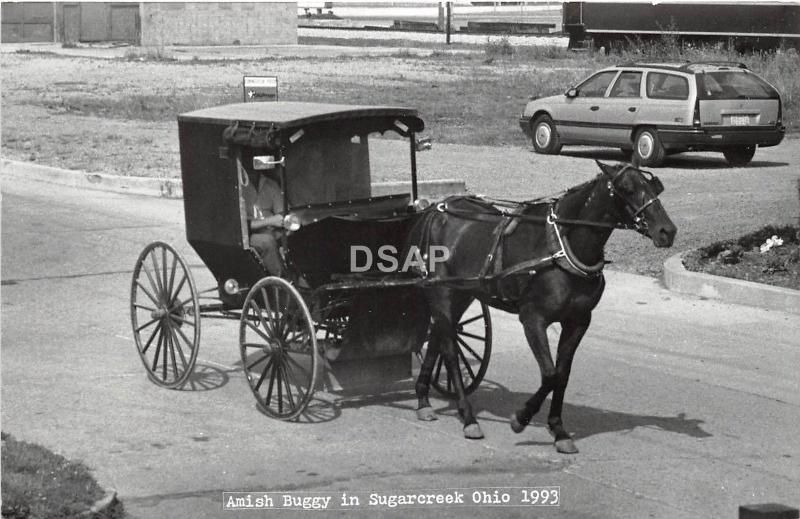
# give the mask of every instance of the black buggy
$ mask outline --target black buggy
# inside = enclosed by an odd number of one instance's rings
[[[425,126],[414,109],[378,106],[353,106],[287,102],[233,104],[186,113],[178,117],[186,231],[188,241],[216,280],[216,286],[199,291],[187,262],[170,244],[159,241],[148,244],[137,259],[131,286],[131,319],[136,346],[151,381],[166,388],[182,388],[192,377],[200,343],[201,318],[225,318],[239,320],[239,346],[244,374],[256,399],[269,415],[286,421],[300,416],[312,398],[323,366],[344,359],[364,359],[400,353],[420,352],[425,346],[430,319],[418,289],[425,284],[425,269],[395,273],[373,269],[354,273],[351,264],[354,245],[377,259],[382,246],[402,251],[412,223],[427,203],[418,199],[416,152],[426,144],[415,137]],[[284,267],[281,277],[271,275],[250,243],[245,194],[261,170],[272,169],[281,180],[284,211],[279,254]],[[467,393],[475,390],[485,374],[491,351],[491,322],[487,305],[477,302],[453,330],[459,347],[459,364]],[[369,138],[391,131],[408,140],[410,155],[410,192],[373,196]],[[453,395],[451,381],[439,357],[433,375],[434,386],[445,395]]]

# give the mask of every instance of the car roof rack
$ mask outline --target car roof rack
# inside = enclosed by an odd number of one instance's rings
[[[692,70],[692,66],[702,66],[707,65],[725,67],[730,67],[737,68],[745,70],[749,70],[746,64],[740,62],[728,61],[701,61],[697,62],[688,63],[682,67],[688,70]]]
[[[628,62],[615,65],[617,67],[636,67],[657,69],[674,70],[683,70],[686,65],[682,65],[667,63],[650,63],[636,62],[630,61],[632,62]]]

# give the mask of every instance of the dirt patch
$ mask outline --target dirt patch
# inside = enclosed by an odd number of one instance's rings
[[[769,226],[743,236],[737,240],[729,240],[715,243],[707,247],[692,251],[684,257],[683,263],[688,270],[795,289],[800,289],[800,228],[793,226],[780,227]]]

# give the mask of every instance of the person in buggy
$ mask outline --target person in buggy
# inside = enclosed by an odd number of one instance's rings
[[[243,190],[243,195],[248,218],[250,237],[250,244],[260,255],[264,265],[271,275],[278,276],[282,275],[282,264],[279,253],[281,230],[283,223],[283,198],[278,176],[275,169],[254,172],[248,175],[250,181],[248,186]]]

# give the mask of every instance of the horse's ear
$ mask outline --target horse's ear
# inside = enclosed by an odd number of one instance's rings
[[[640,165],[640,160],[637,154],[633,152],[631,160],[631,164],[633,167],[638,169]]]
[[[608,173],[609,171],[610,166],[599,161],[600,160],[595,159],[595,161],[598,166],[601,170],[602,171]]]

